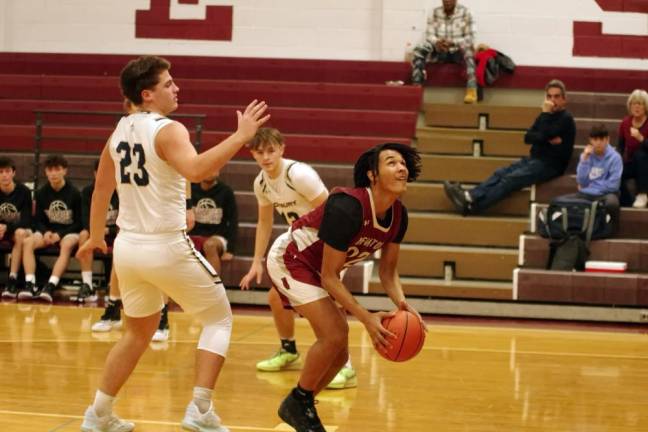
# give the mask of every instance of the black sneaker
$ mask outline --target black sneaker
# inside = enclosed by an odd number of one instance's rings
[[[100,320],[92,325],[92,332],[107,332],[113,329],[120,329],[122,324],[121,319],[121,300],[113,301],[109,300],[106,306],[103,314],[100,318]]]
[[[34,295],[38,290],[34,283],[32,282],[26,282],[23,288],[18,292],[17,296],[18,300],[29,300],[33,299]]]
[[[35,295],[34,293],[34,298],[45,301],[46,302],[51,303],[53,302],[53,298],[52,296],[54,291],[56,287],[53,283],[49,282],[48,281]]]
[[[80,288],[76,300],[78,303],[93,302],[97,301],[97,296],[96,292],[93,287],[86,283],[83,283]]]
[[[10,277],[9,277],[6,285],[3,292],[2,293],[2,298],[15,299],[18,293],[17,281],[16,278]]]
[[[296,398],[292,392],[287,396],[279,407],[278,414],[280,418],[299,432],[326,432],[318,416],[315,406],[315,402],[312,398],[307,400],[301,401]]]
[[[444,187],[444,191],[446,195],[455,207],[456,211],[460,213],[465,216],[469,213],[469,208],[470,204],[467,200],[465,196],[465,192],[460,185],[456,184],[446,181],[443,182]]]

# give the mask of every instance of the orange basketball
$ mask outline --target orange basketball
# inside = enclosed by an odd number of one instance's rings
[[[417,316],[410,312],[404,310],[400,310],[392,317],[387,317],[382,320],[382,325],[391,332],[395,334],[397,338],[388,339],[392,348],[388,348],[384,351],[378,351],[383,357],[389,360],[399,362],[406,361],[417,355],[423,346],[425,339],[425,332]]]

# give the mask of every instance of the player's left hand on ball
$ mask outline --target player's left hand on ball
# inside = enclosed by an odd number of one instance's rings
[[[428,331],[427,326],[422,317],[416,309],[415,309],[404,300],[399,303],[399,309],[408,311],[417,316],[421,324],[421,325],[426,332]]]

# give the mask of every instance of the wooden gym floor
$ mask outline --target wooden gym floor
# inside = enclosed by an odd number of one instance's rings
[[[359,386],[355,389],[321,392],[317,408],[328,431],[421,431],[648,431],[648,337],[645,332],[524,327],[488,323],[479,326],[450,323],[432,317],[425,347],[416,359],[403,363],[391,363],[376,355],[360,323],[351,320],[350,351],[359,376]],[[99,308],[7,303],[0,303],[0,431],[79,431],[82,413],[93,397],[104,357],[120,333],[92,334],[89,327],[102,314]],[[215,405],[226,426],[235,431],[290,431],[276,415],[277,405],[297,380],[298,372],[257,373],[254,364],[278,348],[270,315],[235,314],[230,355],[215,391]],[[148,350],[118,399],[114,410],[122,417],[136,421],[136,431],[177,431],[192,388],[194,347],[200,330],[185,313],[170,313],[171,341]],[[314,338],[304,319],[297,319],[297,344],[304,353]]]

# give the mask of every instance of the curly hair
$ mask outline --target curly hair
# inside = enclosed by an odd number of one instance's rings
[[[420,173],[421,169],[421,160],[420,155],[417,150],[408,145],[397,143],[382,143],[367,150],[359,157],[354,166],[354,181],[355,187],[370,187],[371,181],[366,172],[371,171],[376,177],[378,174],[379,160],[379,156],[382,151],[389,150],[393,150],[401,154],[405,161],[408,171],[408,183],[416,180]]]

